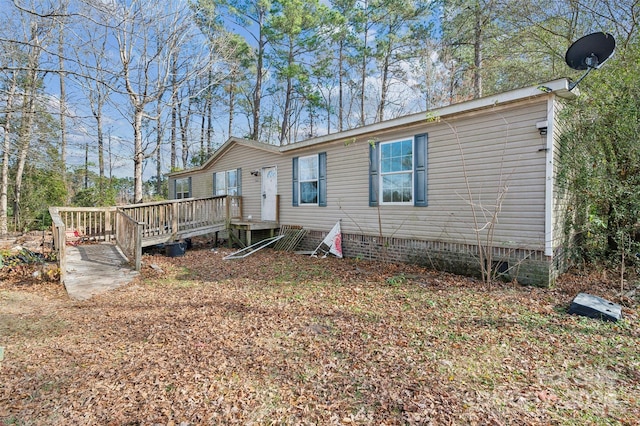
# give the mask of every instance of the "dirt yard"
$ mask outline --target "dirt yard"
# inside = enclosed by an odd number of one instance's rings
[[[83,302],[70,300],[60,285],[22,269],[0,272],[0,423],[23,425],[189,425],[208,424],[437,425],[640,424],[640,319],[634,294],[621,299],[615,277],[598,273],[565,275],[554,289],[538,289],[508,283],[485,286],[476,280],[409,266],[344,259],[318,259],[266,249],[242,260],[224,261],[227,250],[199,247],[178,258],[146,254],[142,274],[133,284]],[[622,322],[611,323],[565,314],[570,301],[581,290],[625,304]]]

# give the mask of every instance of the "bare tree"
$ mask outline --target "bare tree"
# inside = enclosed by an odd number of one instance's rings
[[[25,28],[28,32],[25,36],[27,43],[27,48],[24,53],[26,58],[25,70],[22,76],[22,89],[20,107],[20,115],[17,133],[17,145],[18,153],[16,165],[13,208],[15,224],[20,224],[20,207],[23,177],[30,150],[31,142],[34,132],[35,114],[40,95],[41,81],[42,77],[39,66],[44,47],[44,41],[49,38],[49,29],[37,18],[31,18]]]
[[[109,33],[107,27],[98,27],[89,21],[83,29],[84,44],[75,50],[77,54],[75,62],[81,72],[75,75],[77,84],[84,94],[93,118],[95,120],[99,178],[98,187],[98,194],[101,201],[105,201],[105,137],[104,126],[105,118],[104,109],[109,99],[112,83],[114,78],[108,58],[107,42]]]
[[[138,203],[143,201],[142,181],[143,161],[155,153],[156,146],[150,151],[150,147],[144,143],[143,132],[143,120],[148,119],[155,120],[160,119],[152,108],[160,99],[170,85],[181,86],[208,68],[210,55],[206,49],[198,49],[197,46],[209,46],[205,43],[194,43],[199,35],[189,15],[190,9],[180,7],[176,4],[160,4],[151,0],[134,0],[126,5],[113,5],[109,18],[112,23],[119,53],[120,81],[123,93],[127,99],[133,133],[134,189],[134,202]],[[188,55],[194,67],[172,80],[172,62],[175,55]]]
[[[3,147],[2,166],[0,172],[0,235],[8,235],[8,200],[9,164],[11,145],[11,128],[13,121],[13,108],[18,84],[17,80],[18,78],[16,73],[11,73],[10,78],[6,83],[8,86],[8,91],[6,95],[3,130]]]
[[[60,163],[63,181],[66,182],[66,168],[67,146],[67,138],[66,117],[67,113],[66,108],[66,85],[65,62],[65,27],[66,21],[64,17],[58,20],[59,24],[58,31],[58,57],[59,71],[58,75],[59,79],[60,95],[59,94],[60,117]],[[66,15],[68,7],[68,0],[61,0],[60,5],[62,15]]]

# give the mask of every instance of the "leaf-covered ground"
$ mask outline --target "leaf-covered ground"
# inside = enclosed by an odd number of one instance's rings
[[[633,300],[625,309],[623,322],[609,323],[566,314],[567,306],[579,290],[614,298],[617,290],[600,275],[566,275],[554,289],[525,288],[516,284],[483,285],[475,280],[408,266],[352,260],[318,259],[266,249],[242,260],[224,261],[225,249],[189,250],[184,257],[145,256],[143,274],[135,283],[84,302],[70,300],[58,284],[6,276],[0,287],[0,347],[4,347],[4,360],[0,362],[0,420],[6,424],[33,425],[76,425],[321,424],[411,425],[640,424],[640,320]]]

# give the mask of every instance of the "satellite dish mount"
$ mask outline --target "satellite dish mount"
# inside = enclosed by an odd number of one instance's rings
[[[586,70],[586,72],[576,81],[569,85],[569,90],[573,90],[592,70],[600,68],[612,55],[615,49],[615,39],[611,34],[602,32],[597,32],[582,37],[573,43],[566,52],[565,60],[569,67],[578,70]]]

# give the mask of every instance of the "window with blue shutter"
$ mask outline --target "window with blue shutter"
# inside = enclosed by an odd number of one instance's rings
[[[428,206],[427,197],[427,183],[428,179],[427,172],[428,157],[427,148],[427,134],[415,135],[414,164],[414,205],[418,207],[424,207]]]
[[[327,196],[326,192],[327,179],[326,172],[327,160],[327,156],[326,151],[322,153],[318,154],[318,165],[319,163],[318,172],[318,206],[323,207],[327,207]]]
[[[373,207],[378,206],[379,182],[378,170],[379,164],[379,143],[373,144],[372,142],[369,146],[369,206]]]
[[[237,183],[237,194],[235,195],[241,196],[242,194],[242,170],[243,169],[239,168],[236,170],[237,176],[236,175]]]
[[[413,138],[372,144],[369,150],[370,167],[369,172],[369,206],[375,206],[379,204],[400,205],[412,204],[418,207],[428,206],[427,199],[427,134],[420,134]]]
[[[213,196],[234,195],[241,195],[241,168],[231,170],[218,172],[213,173]]]
[[[294,157],[293,159],[292,170],[292,183],[293,181],[292,190],[292,205],[295,207],[299,205],[298,196],[298,157]]]

